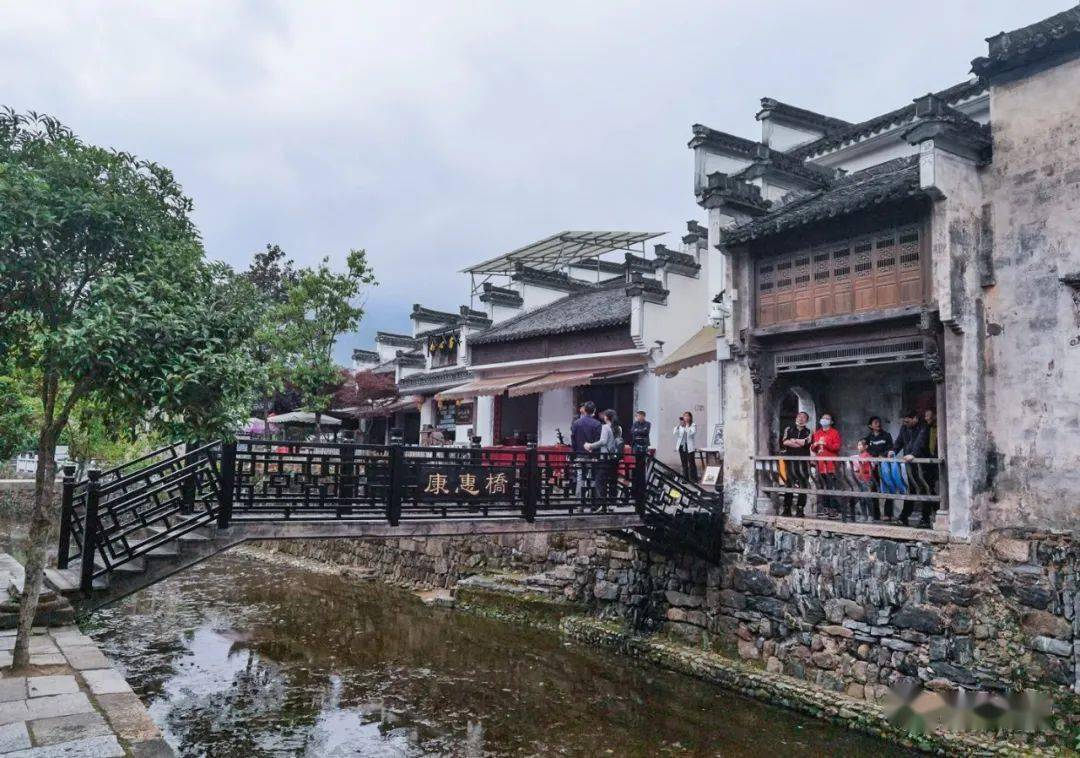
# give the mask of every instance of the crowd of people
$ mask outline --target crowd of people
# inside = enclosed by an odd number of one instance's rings
[[[866,435],[857,440],[855,455],[850,459],[842,459],[843,440],[829,413],[821,414],[817,430],[810,430],[808,413],[798,413],[793,424],[784,426],[779,442],[780,454],[808,460],[781,460],[779,475],[784,487],[808,490],[813,483],[813,489],[823,491],[818,515],[848,521],[895,521],[907,527],[917,501],[921,507],[919,527],[930,528],[937,503],[931,500],[914,500],[896,496],[937,495],[938,471],[935,463],[911,463],[917,459],[936,458],[938,454],[936,413],[929,409],[922,413],[912,410],[903,414],[901,427],[895,439],[884,427],[879,416],[868,419]],[[783,494],[781,516],[805,516],[807,492]],[[830,494],[854,489],[868,494],[862,498]],[[904,502],[898,514],[893,513],[896,498]]]
[[[577,456],[597,456],[597,461],[591,465],[577,466],[577,495],[582,496],[587,488],[588,471],[594,471],[592,486],[598,497],[612,497],[616,479],[617,458],[624,452],[624,445],[629,444],[632,453],[647,453],[651,447],[651,424],[644,410],[635,411],[628,438],[626,441],[616,413],[612,408],[598,413],[592,400],[578,406],[578,415],[571,425],[571,448]],[[696,445],[696,426],[691,412],[687,411],[681,415],[673,433],[675,447],[679,454],[684,477],[697,483],[698,475],[695,459]]]

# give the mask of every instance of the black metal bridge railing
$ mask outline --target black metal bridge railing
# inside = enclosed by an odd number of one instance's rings
[[[229,528],[232,524],[274,522],[378,522],[396,526],[402,522],[513,518],[529,522],[558,516],[581,518],[585,529],[590,515],[619,513],[636,514],[655,529],[673,529],[681,512],[720,512],[718,499],[647,454],[604,457],[537,448],[425,447],[394,445],[242,439],[194,446],[172,445],[107,471],[90,471],[87,480],[76,482],[73,468],[65,468],[57,567],[79,566],[82,591],[89,593],[95,579],[162,548],[201,527]]]

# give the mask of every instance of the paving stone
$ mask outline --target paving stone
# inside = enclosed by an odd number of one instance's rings
[[[160,732],[137,696],[131,693],[98,696],[97,700],[110,724],[121,739],[130,742],[143,742],[153,740],[160,737]]]
[[[26,720],[32,720],[90,712],[95,709],[83,692],[71,694],[63,694],[36,698],[32,698],[25,703],[29,714]]]
[[[175,758],[176,754],[173,750],[163,738],[158,738],[144,742],[134,743],[129,745],[133,758]]]
[[[13,649],[15,642],[15,636],[7,636],[5,637],[0,637],[0,650],[4,650],[9,651]]]
[[[6,754],[14,751],[21,750],[31,747],[31,740],[25,722],[14,722],[0,727],[0,753]]]
[[[95,646],[84,646],[68,648],[64,650],[64,656],[71,667],[78,670],[93,669],[97,669],[109,667],[110,663],[104,654]]]
[[[36,747],[7,754],[4,758],[124,758],[125,752],[114,735],[92,737],[65,742],[47,746]]]
[[[131,687],[120,673],[112,668],[92,670],[86,670],[81,673],[91,691],[95,695],[103,695],[133,692]]]
[[[67,662],[64,656],[58,652],[54,653],[44,653],[30,656],[30,664],[35,666],[56,665],[65,665]]]
[[[8,702],[0,703],[0,725],[4,725],[22,721],[26,721],[29,717],[29,713],[26,700],[17,700]]]
[[[112,731],[101,714],[94,712],[35,720],[28,724],[36,745],[50,745],[95,736],[111,735]]]
[[[0,631],[0,637],[12,637],[16,636],[17,629],[5,629]]]
[[[5,668],[11,666],[13,661],[12,654],[9,652],[0,652],[0,668]]]
[[[0,702],[6,702],[26,699],[27,695],[26,677],[12,677],[10,678],[0,679]]]
[[[30,698],[71,693],[77,693],[79,690],[78,683],[73,675],[55,675],[51,676],[31,677],[27,681]]]

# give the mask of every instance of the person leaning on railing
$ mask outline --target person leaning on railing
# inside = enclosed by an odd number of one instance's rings
[[[782,432],[780,444],[782,455],[808,457],[810,453],[811,431],[807,426],[809,419],[808,414],[800,411],[796,416],[795,424],[786,426]],[[805,490],[808,483],[809,469],[807,463],[800,461],[780,461],[785,470],[785,487],[795,487]],[[806,491],[797,494],[795,516],[804,517],[807,498]],[[792,503],[796,496],[788,491],[783,498],[782,516],[792,516]]]
[[[917,411],[911,410],[904,414],[901,427],[889,457],[897,457],[909,464],[913,459],[929,457],[929,428],[925,423],[921,422]],[[926,481],[925,471],[928,467],[924,464],[911,464],[908,473],[907,480],[911,483],[908,488],[908,494],[930,494]],[[920,527],[927,527],[931,526],[933,504],[924,500],[921,505]],[[899,518],[900,523],[907,526],[915,501],[905,499]]]
[[[873,415],[868,422],[869,433],[866,437],[868,450],[873,458],[887,458],[893,449],[894,443],[892,435],[883,428],[881,418]],[[871,504],[871,513],[874,520],[884,519],[886,521],[891,521],[893,517],[893,500],[882,498],[873,500]],[[883,492],[888,488],[882,487],[882,472],[879,466],[874,466],[873,477],[874,489],[878,492]],[[879,511],[879,501],[881,507]]]

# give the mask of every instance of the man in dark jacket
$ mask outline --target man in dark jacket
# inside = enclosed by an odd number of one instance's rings
[[[780,447],[780,454],[786,456],[809,457],[812,433],[808,426],[809,415],[804,412],[798,412],[794,425],[786,426],[781,434]],[[786,461],[787,479],[785,486],[804,490],[808,486],[809,468],[807,463],[800,461]],[[797,495],[795,516],[804,517],[807,498],[805,491]],[[789,492],[784,494],[782,516],[792,516],[792,502],[796,497]]]
[[[571,424],[571,442],[575,460],[589,457],[585,444],[599,441],[603,424],[595,416],[596,407],[592,401],[588,401],[579,408],[579,417]],[[587,471],[590,467],[587,462],[582,462],[577,467],[577,474],[576,493],[580,497],[592,487],[586,487]]]
[[[929,454],[929,429],[921,420],[917,411],[911,410],[904,414],[901,428],[894,443],[893,454],[907,462],[917,458],[926,458]],[[909,464],[910,467],[905,478],[908,483],[908,494],[929,494],[926,484],[924,466],[920,464]],[[921,507],[921,517],[919,526],[927,528],[931,526],[932,503],[924,501]],[[915,501],[905,500],[899,518],[900,523],[907,526]]]
[[[893,450],[894,441],[890,433],[884,429],[880,417],[874,416],[868,420],[869,433],[866,437],[868,451],[874,458],[887,458]],[[871,504],[871,516],[876,522],[883,514],[886,520],[892,520],[893,514],[893,499],[872,499]],[[881,492],[881,473],[879,464],[873,464],[873,484],[876,491]]]

